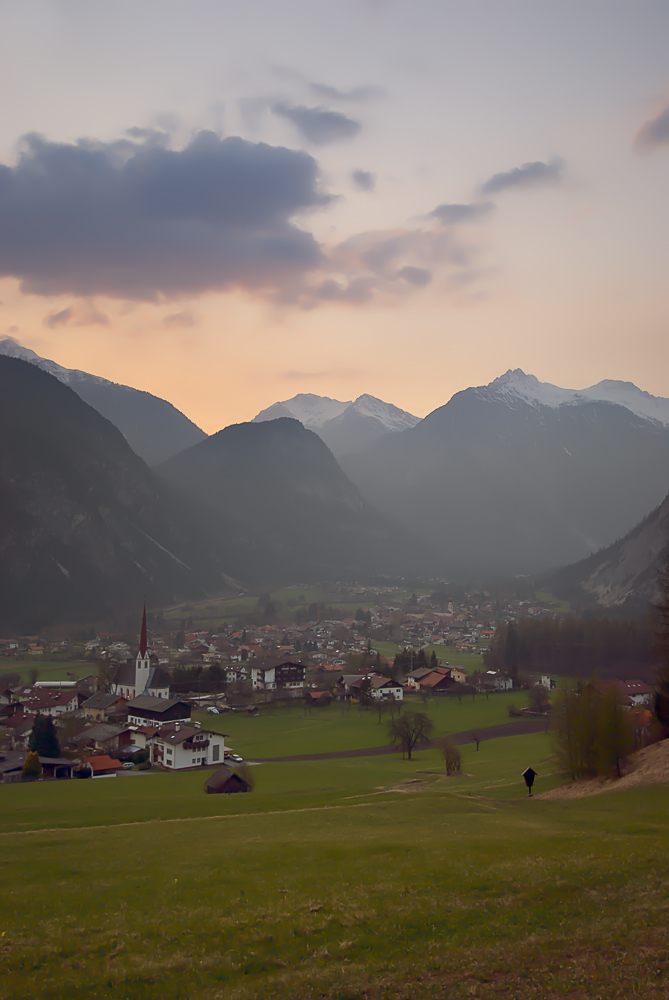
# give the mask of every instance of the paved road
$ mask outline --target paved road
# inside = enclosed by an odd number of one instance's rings
[[[454,740],[461,745],[475,741],[473,736],[478,736],[480,741],[501,737],[546,731],[548,723],[548,719],[530,719],[451,734]],[[350,758],[391,754],[401,752],[395,745],[369,748],[321,753],[255,759],[257,763],[274,762],[290,762]],[[434,745],[435,740],[429,740],[417,746],[416,750],[426,749]]]

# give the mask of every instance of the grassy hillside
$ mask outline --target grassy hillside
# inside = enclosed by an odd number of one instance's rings
[[[435,752],[421,753],[410,763],[395,757],[258,766],[256,791],[246,796],[204,796],[201,774],[129,776],[99,781],[0,787],[3,878],[0,998],[49,1000],[170,1000],[178,998],[254,1000],[291,996],[296,1000],[408,1000],[439,997],[585,998],[666,997],[669,983],[665,928],[669,904],[669,863],[666,858],[667,798],[653,789],[614,793],[568,803],[526,799],[519,773],[529,762],[539,771],[539,790],[555,783],[545,735],[507,738],[464,750],[465,777],[445,779]]]

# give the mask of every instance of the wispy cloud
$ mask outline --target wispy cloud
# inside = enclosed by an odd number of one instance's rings
[[[186,309],[179,312],[165,316],[162,321],[165,326],[170,327],[192,327],[197,325],[197,321],[193,313],[190,309]]]
[[[648,151],[669,144],[669,105],[658,114],[644,122],[637,132],[634,138],[634,144],[639,151]]]
[[[104,325],[109,325],[109,317],[98,309],[93,302],[82,300],[76,304],[65,308],[58,312],[47,315],[43,320],[43,324],[51,329],[69,325],[75,326]]]
[[[562,160],[556,159],[548,163],[538,161],[525,163],[521,166],[493,175],[488,181],[483,184],[481,189],[484,194],[493,194],[512,188],[523,188],[546,184],[556,184],[563,178],[564,164]]]
[[[444,225],[455,225],[461,223],[468,222],[487,214],[494,210],[495,206],[489,202],[483,203],[461,204],[453,204],[445,203],[438,206],[429,213],[427,218],[434,218]]]
[[[371,86],[359,86],[344,90],[335,87],[327,84],[319,83],[314,82],[310,84],[311,91],[319,97],[327,100],[360,102],[384,96],[385,92],[382,88]]]
[[[354,137],[361,129],[360,123],[339,112],[322,107],[309,108],[303,105],[294,106],[283,103],[277,103],[271,108],[274,113],[291,121],[306,139],[316,145],[322,145]]]

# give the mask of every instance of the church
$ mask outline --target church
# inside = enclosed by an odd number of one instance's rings
[[[169,699],[169,675],[161,668],[152,664],[148,650],[146,608],[145,603],[143,614],[139,648],[135,661],[131,660],[120,666],[114,679],[110,686],[110,693],[132,700],[140,696],[150,696],[156,698]]]

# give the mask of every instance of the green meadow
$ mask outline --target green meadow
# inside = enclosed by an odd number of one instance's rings
[[[259,717],[250,717],[242,712],[216,716],[205,712],[194,713],[204,727],[227,734],[229,747],[247,759],[275,757],[362,749],[387,745],[388,716],[379,717],[374,708],[366,709],[358,706],[333,703],[329,706],[306,709],[303,701],[290,708],[261,708]],[[461,697],[461,701],[452,696],[434,696],[425,706],[417,696],[409,696],[404,705],[411,710],[425,712],[433,720],[435,736],[510,723],[519,721],[509,716],[508,707],[513,704],[520,708],[527,705],[527,692],[519,691]]]
[[[70,661],[57,661],[43,660],[39,657],[32,657],[20,660],[8,658],[0,661],[0,685],[4,674],[20,674],[21,683],[29,683],[31,671],[35,670],[38,674],[38,680],[72,680],[92,674],[98,674],[98,665],[93,661],[74,660]]]
[[[424,998],[589,998],[666,997],[669,990],[669,952],[665,931],[669,914],[668,797],[660,785],[568,801],[528,799],[519,773],[530,763],[538,772],[536,792],[558,784],[546,734],[527,734],[463,747],[463,776],[446,778],[437,751],[421,751],[409,762],[396,756],[257,765],[252,794],[210,797],[203,793],[204,772],[125,774],[113,779],[0,786],[0,851],[2,906],[0,913],[0,999],[85,1000],[170,1000],[178,998],[257,1000],[290,996],[298,1000],[410,1000]]]

